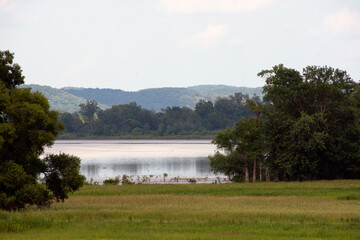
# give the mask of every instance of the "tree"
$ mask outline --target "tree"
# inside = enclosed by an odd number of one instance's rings
[[[236,181],[238,181],[244,177],[244,163],[243,158],[237,150],[237,146],[240,142],[238,137],[234,129],[227,128],[223,131],[218,132],[212,142],[216,145],[218,149],[224,151],[221,154],[218,150],[213,156],[209,156],[211,169],[215,174],[222,173],[226,175]],[[245,173],[246,176],[246,170]]]
[[[233,175],[235,179],[241,179],[244,177],[245,183],[250,181],[249,171],[252,163],[253,176],[252,179],[255,183],[257,176],[256,167],[257,169],[257,163],[261,163],[264,157],[264,152],[265,150],[261,123],[259,118],[248,117],[238,122],[235,129],[230,129],[230,128],[218,133],[213,141],[219,149],[223,150],[225,154],[218,152],[213,156],[210,156],[210,163],[212,170],[216,173],[220,172],[229,175]]]
[[[296,70],[277,65],[270,70],[265,70],[259,73],[260,77],[265,77],[266,81],[264,88],[264,100],[267,104],[261,105],[255,97],[253,101],[247,100],[246,105],[254,112],[256,117],[242,120],[237,124],[235,129],[230,129],[217,135],[213,142],[226,153],[222,155],[218,153],[211,157],[212,170],[229,174],[235,171],[241,166],[245,168],[245,181],[249,181],[249,173],[250,163],[253,162],[253,182],[257,176],[256,169],[257,163],[266,165],[266,177],[269,181],[269,171],[276,180],[300,180],[321,179],[360,178],[360,84],[353,81],[345,71],[328,67],[309,66],[304,69],[302,74]],[[243,159],[235,164],[242,164],[234,166],[233,156],[238,156]]]
[[[81,114],[86,122],[89,122],[90,126],[90,130],[92,133],[93,129],[93,123],[95,119],[96,115],[100,110],[99,106],[98,108],[98,103],[94,100],[91,101],[87,100],[86,104],[83,103],[79,105],[80,109],[79,113]]]
[[[77,162],[66,169],[59,168],[54,162],[57,155],[48,156],[46,160],[40,159],[40,155],[44,153],[44,147],[52,145],[58,133],[63,129],[63,125],[58,121],[58,114],[54,111],[50,111],[47,99],[39,93],[31,93],[29,89],[21,89],[16,87],[24,82],[20,66],[13,63],[13,54],[8,51],[4,52],[0,51],[0,162],[0,208],[10,210],[26,207],[28,205],[49,206],[53,199],[63,200],[67,197],[67,193],[78,189],[82,184],[84,177],[80,175],[78,169],[80,162]],[[64,182],[60,185],[54,184],[52,178],[48,177],[48,172],[53,172],[52,177],[56,175],[59,180],[65,179],[65,173],[75,179],[80,180],[75,183]],[[39,178],[40,174],[44,174],[45,185],[39,183]],[[62,161],[72,159],[70,156],[62,155]],[[55,191],[55,186],[65,194],[59,194],[61,191]]]
[[[280,179],[298,180],[309,179],[316,179],[351,178],[358,177],[360,173],[360,142],[359,111],[358,103],[355,99],[358,93],[359,84],[353,81],[345,71],[328,67],[307,66],[301,75],[297,70],[287,68],[282,65],[272,67],[273,69],[260,72],[258,76],[265,77],[266,81],[264,88],[264,100],[271,102],[266,108],[263,115],[266,139],[268,147],[268,161],[274,174]]]
[[[12,88],[16,87],[16,86],[24,83],[24,76],[22,76],[22,71],[19,65],[15,63],[13,63],[14,55],[7,50],[8,51],[0,51],[0,81],[4,83],[6,88]]]

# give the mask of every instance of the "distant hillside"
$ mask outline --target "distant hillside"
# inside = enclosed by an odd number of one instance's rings
[[[144,108],[159,111],[169,106],[186,106],[192,108],[194,108],[197,102],[201,99],[208,98],[206,99],[214,100],[218,97],[223,97],[231,95],[237,92],[241,92],[244,94],[249,94],[251,97],[254,93],[261,97],[262,97],[262,87],[256,88],[237,87],[222,85],[201,85],[185,88],[156,88],[146,89],[134,92],[120,90],[118,89],[80,88],[62,88],[62,90],[79,97],[97,101],[98,102],[109,106],[122,104],[126,104],[131,102],[135,102]]]
[[[193,107],[196,103],[196,99],[201,96],[195,91],[190,89],[184,88],[160,88],[148,89],[132,92],[114,89],[74,88],[63,88],[62,90],[66,91],[71,94],[77,96],[84,98],[95,100],[100,103],[102,103],[110,106],[114,105],[125,104],[132,102],[136,102],[139,106],[140,105],[144,108],[157,111],[161,111],[162,108],[166,108],[168,106],[184,106]]]
[[[41,92],[46,98],[48,98],[51,108],[51,109],[59,111],[74,112],[79,110],[79,104],[87,102],[86,101],[86,99],[78,96],[73,95],[65,91],[47,86],[35,85],[36,84],[32,84],[28,85],[23,85],[20,87],[25,88],[29,88],[33,91]],[[100,107],[104,109],[108,108],[109,107],[101,103]]]
[[[226,97],[230,95],[232,95],[237,92],[240,92],[244,94],[248,94],[251,96],[255,94],[258,96],[262,97],[262,92],[263,88],[261,87],[254,88],[244,87],[239,87],[223,85],[200,85],[196,86],[192,86],[187,88],[193,90],[199,93],[201,97],[205,97],[209,98],[214,99],[218,97]]]
[[[74,112],[79,110],[79,104],[86,102],[86,100],[93,100],[97,101],[102,109],[105,109],[113,105],[126,104],[131,102],[135,102],[145,108],[159,112],[169,106],[186,106],[190,108],[194,108],[197,102],[201,99],[206,99],[214,101],[218,97],[226,97],[237,92],[251,95],[256,94],[262,98],[262,87],[256,88],[238,87],[222,85],[206,85],[194,86],[186,88],[151,88],[133,92],[129,91],[125,91],[118,89],[81,88],[77,88],[69,87],[60,89],[44,86],[32,84],[33,85],[23,85],[22,87],[30,88],[34,91],[40,92],[48,98],[52,109],[60,111]]]

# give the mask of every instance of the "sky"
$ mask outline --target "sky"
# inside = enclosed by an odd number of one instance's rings
[[[71,0],[0,0],[0,50],[9,50],[15,54],[15,62],[21,66],[26,84],[35,84],[46,85],[58,88],[69,86],[76,87],[111,88],[132,91],[149,88],[172,87],[184,87],[208,84],[221,84],[234,86],[259,87],[264,86],[264,80],[257,76],[260,71],[281,64],[300,71],[308,65],[327,66],[344,70],[356,81],[360,81],[360,0]]]

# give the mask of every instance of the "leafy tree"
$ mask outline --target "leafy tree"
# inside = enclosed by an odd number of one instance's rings
[[[214,106],[212,102],[210,101],[201,100],[196,104],[195,109],[195,111],[199,116],[201,118],[203,127],[207,129],[214,129],[213,124],[214,126],[214,117],[216,116]]]
[[[49,206],[53,199],[63,200],[67,197],[66,192],[77,190],[82,184],[82,180],[71,184],[67,181],[61,185],[54,184],[52,179],[48,177],[48,173],[54,169],[53,177],[54,176],[61,180],[65,179],[64,173],[67,172],[74,178],[83,180],[83,176],[79,175],[78,169],[80,162],[68,166],[68,170],[59,169],[54,163],[57,154],[49,156],[47,161],[40,159],[40,155],[44,152],[44,147],[52,145],[58,133],[63,129],[63,125],[58,121],[58,116],[57,112],[49,110],[49,104],[46,98],[39,93],[31,93],[29,89],[21,89],[16,87],[23,82],[24,77],[21,74],[21,69],[18,65],[13,63],[13,54],[8,51],[4,52],[0,51],[0,162],[0,208],[8,210],[22,208],[28,205]],[[45,175],[45,185],[38,183],[40,173]],[[71,159],[69,156],[62,156],[63,161]],[[61,191],[55,191],[54,185]],[[65,194],[58,194],[62,191]]]
[[[218,132],[212,142],[216,145],[218,149],[224,153],[220,153],[218,150],[213,156],[209,156],[211,169],[215,174],[222,173],[226,175],[230,178],[232,177],[235,179],[242,179],[244,176],[244,163],[243,158],[237,150],[237,145],[240,144],[239,139],[234,129],[227,128],[223,131]]]
[[[264,138],[262,132],[262,128],[261,121],[257,118],[249,117],[238,122],[235,129],[227,129],[217,134],[213,141],[217,146],[218,148],[223,150],[225,154],[218,152],[213,156],[210,156],[210,164],[212,169],[215,173],[220,172],[228,175],[232,174],[235,179],[241,179],[244,177],[246,183],[250,181],[249,171],[252,163],[253,176],[252,179],[255,183],[257,179],[257,171],[256,173],[257,163],[262,163],[264,156]],[[238,169],[244,169],[241,171]]]
[[[24,83],[24,76],[22,76],[22,71],[19,65],[15,63],[13,63],[14,55],[7,50],[8,51],[0,51],[0,79],[5,85],[6,88],[12,88],[16,87],[16,86]]]
[[[79,105],[80,109],[80,111],[79,112],[84,119],[84,120],[90,124],[90,130],[92,133],[93,129],[93,125],[96,115],[100,110],[99,106],[98,108],[98,103],[94,100],[91,101],[87,100],[86,104],[83,103]]]
[[[46,185],[54,194],[57,200],[63,200],[68,198],[68,193],[72,192],[76,190],[83,184],[84,180],[84,176],[79,174],[80,168],[80,158],[66,154],[62,153],[58,155],[51,154],[45,157],[43,161],[46,167],[46,171],[44,171],[46,181]]]
[[[83,121],[81,120],[81,116],[77,113],[72,113],[64,112],[59,114],[59,119],[66,127],[66,129],[62,132],[65,133],[71,133],[75,132],[80,131],[83,126]]]
[[[225,154],[218,153],[211,157],[211,165],[214,172],[232,173],[237,172],[240,166],[244,168],[245,181],[249,181],[249,170],[251,162],[253,163],[253,182],[257,175],[255,171],[257,163],[264,164],[266,168],[266,177],[269,181],[269,171],[274,176],[275,180],[297,180],[347,178],[358,178],[360,174],[360,85],[352,80],[345,71],[328,67],[309,66],[304,69],[302,74],[296,70],[287,68],[282,65],[278,65],[269,70],[262,71],[259,76],[267,78],[264,88],[264,99],[267,104],[263,105],[259,104],[257,99],[247,100],[245,104],[252,110],[256,117],[242,120],[238,122],[235,129],[230,129],[219,133],[213,141]],[[242,159],[234,162],[236,156]]]
[[[132,103],[113,106],[110,108],[99,112],[98,115],[97,128],[94,134],[101,135],[108,135],[113,136],[132,133],[134,130],[135,135],[146,133],[157,130],[158,126],[158,121],[157,116],[155,112],[144,109],[140,106],[133,102]]]
[[[358,177],[360,173],[359,168],[360,145],[359,112],[358,103],[355,99],[358,93],[359,84],[353,81],[345,71],[328,67],[307,66],[301,75],[297,70],[287,68],[282,65],[278,65],[269,70],[262,71],[259,76],[266,78],[266,84],[264,88],[264,99],[270,102],[263,114],[268,147],[268,160],[272,170],[279,179],[297,180],[323,178],[329,179],[338,178],[351,178]]]

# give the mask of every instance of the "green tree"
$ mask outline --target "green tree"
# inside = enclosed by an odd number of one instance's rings
[[[244,157],[237,151],[237,147],[240,142],[238,137],[234,129],[227,128],[223,131],[219,131],[216,135],[212,142],[216,145],[218,149],[223,152],[217,151],[213,156],[209,156],[211,169],[215,174],[222,173],[226,175],[236,181],[244,178],[244,173],[248,175],[248,171],[244,170]]]
[[[216,173],[220,172],[229,175],[233,175],[235,180],[244,178],[245,182],[249,182],[250,180],[249,172],[252,167],[253,173],[252,181],[253,179],[254,183],[257,179],[257,163],[261,164],[263,160],[265,148],[264,147],[264,138],[262,132],[262,127],[260,119],[251,117],[248,117],[238,122],[235,129],[231,129],[229,128],[217,134],[213,141],[219,149],[223,150],[224,154],[217,152],[214,156],[210,156],[210,165],[213,171]],[[244,169],[241,171],[238,169]]]
[[[52,179],[48,177],[48,173],[54,169],[58,169],[53,173],[60,179],[64,179],[64,171],[53,164],[52,160],[57,155],[52,155],[48,157],[48,163],[39,157],[44,151],[44,147],[52,145],[58,133],[63,129],[63,125],[58,121],[58,114],[54,111],[50,111],[47,99],[39,93],[31,93],[29,89],[21,89],[16,87],[23,83],[24,78],[21,74],[21,69],[18,65],[13,63],[13,54],[8,51],[4,52],[0,51],[0,162],[0,208],[8,210],[22,208],[28,205],[49,206],[53,199],[63,200],[68,196],[59,194],[59,191],[55,191],[53,186],[57,187],[66,193],[76,190],[82,185],[81,180],[71,185],[68,181],[60,186],[53,184]],[[73,178],[84,179],[78,171],[79,162],[69,168],[74,169],[70,172]],[[44,174],[45,185],[38,183],[40,173]],[[61,158],[65,161],[70,156],[64,156]]]
[[[16,86],[24,83],[24,76],[22,76],[22,71],[19,65],[15,63],[13,63],[14,55],[7,50],[8,51],[0,51],[0,79],[5,85],[6,88],[12,88],[16,87]]]
[[[94,131],[93,130],[93,124],[97,115],[96,115],[100,110],[99,106],[98,108],[98,103],[94,100],[91,101],[87,100],[86,104],[83,103],[79,105],[80,109],[79,112],[84,119],[84,120],[90,124],[90,132]]]
[[[353,81],[345,71],[328,67],[307,66],[301,75],[297,70],[287,68],[282,65],[278,65],[269,70],[262,71],[258,76],[265,77],[266,81],[264,88],[264,100],[271,103],[265,108],[263,116],[265,128],[266,140],[268,147],[268,161],[274,174],[280,179],[297,180],[323,178],[329,179],[336,178],[353,178],[360,175],[359,167],[360,145],[359,112],[358,103],[355,99],[360,85]]]

